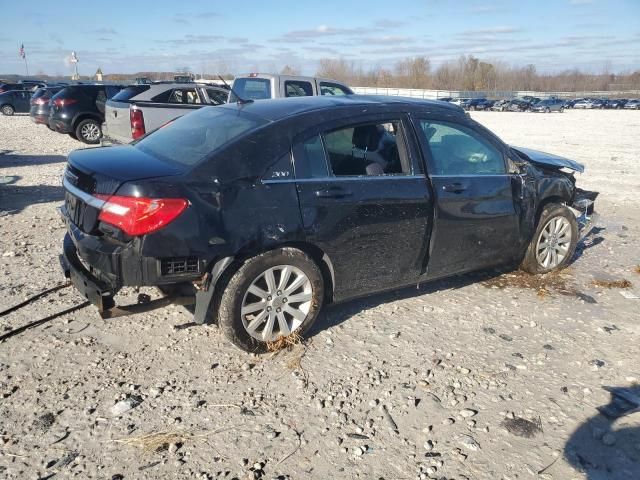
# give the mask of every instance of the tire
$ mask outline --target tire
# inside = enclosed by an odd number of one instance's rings
[[[559,112],[562,113],[564,112],[564,107],[560,107]]]
[[[545,109],[545,113],[550,113],[551,112],[549,108],[548,107]]]
[[[102,135],[101,128],[100,124],[96,120],[92,119],[85,119],[78,123],[75,129],[75,134],[78,140],[84,143],[89,144],[98,144]]]
[[[574,215],[570,209],[563,205],[552,203],[544,207],[539,219],[537,227],[520,267],[524,271],[533,274],[543,274],[555,270],[560,270],[566,267],[575,253],[579,232],[577,222]],[[554,246],[543,248],[539,246],[550,233]],[[560,235],[552,230],[558,226]],[[539,250],[541,255],[536,255]]]
[[[15,112],[14,106],[6,104],[0,108],[0,110],[4,116],[13,116]]]
[[[217,313],[218,324],[224,334],[234,345],[248,352],[260,353],[268,350],[268,342],[292,333],[304,336],[317,318],[323,303],[324,295],[324,283],[321,271],[315,262],[300,250],[288,247],[269,251],[246,260],[230,277],[219,297]],[[286,288],[279,285],[286,274],[284,268],[290,272],[285,281]],[[304,301],[299,302],[287,301],[295,297]],[[267,281],[271,271],[271,289]],[[286,330],[281,329],[282,322],[286,322]],[[304,282],[296,288],[294,284],[300,281]],[[250,312],[242,314],[243,307]],[[292,289],[287,294],[287,288]],[[270,324],[272,329],[268,330]]]

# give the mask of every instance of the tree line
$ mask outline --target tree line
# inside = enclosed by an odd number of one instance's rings
[[[509,65],[502,62],[487,62],[470,55],[463,55],[456,60],[448,61],[434,68],[427,57],[413,57],[397,61],[392,68],[374,67],[366,69],[355,62],[342,59],[325,58],[320,60],[316,75],[342,81],[353,86],[406,88],[475,91],[515,91],[522,90],[545,91],[602,91],[635,90],[640,89],[640,71],[619,74],[611,73],[606,65],[602,72],[597,74],[583,72],[578,69],[572,69],[556,73],[539,73],[533,63],[522,67]],[[294,74],[296,70],[287,66],[283,71]]]

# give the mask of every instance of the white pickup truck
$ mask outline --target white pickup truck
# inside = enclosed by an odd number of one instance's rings
[[[191,83],[160,83],[133,85],[127,87],[105,103],[105,121],[102,126],[103,138],[103,143],[113,143],[126,144],[160,127],[173,119],[205,106],[225,104],[229,93],[227,89],[214,85]]]

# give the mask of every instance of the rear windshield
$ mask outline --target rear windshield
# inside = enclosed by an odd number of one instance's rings
[[[271,85],[269,79],[259,78],[238,78],[233,82],[232,91],[229,97],[229,103],[237,102],[238,98],[236,94],[243,99],[252,99],[254,100],[267,99],[271,98]]]
[[[136,85],[134,86],[129,86],[125,88],[111,98],[111,100],[116,101],[127,101],[136,96],[150,89],[150,85]]]
[[[256,129],[269,122],[267,120],[233,109],[221,107],[205,107],[180,118],[159,129],[135,143],[135,147],[162,160],[188,166],[194,165],[221,147],[244,134]]]

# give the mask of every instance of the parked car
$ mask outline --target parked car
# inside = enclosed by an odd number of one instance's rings
[[[531,111],[536,112],[542,112],[546,113],[555,112],[553,111],[563,113],[564,109],[565,102],[563,100],[557,99],[545,99],[538,102],[530,107]]]
[[[32,96],[30,102],[31,107],[29,112],[33,123],[42,124],[49,126],[50,103],[51,97],[63,89],[65,86],[55,86],[53,87],[45,87],[37,89]]]
[[[496,102],[496,100],[492,100],[484,99],[483,101],[478,103],[476,106],[476,110],[491,110],[491,109]]]
[[[521,99],[514,99],[510,100],[506,107],[506,111],[521,112],[529,111],[531,107],[531,102]]]
[[[628,101],[625,99],[607,99],[604,106],[607,109],[622,109],[626,103]]]
[[[503,111],[507,110],[510,100],[504,99],[496,101],[491,107],[491,111]]]
[[[105,122],[102,127],[105,140],[114,143],[128,143],[180,116],[207,105],[219,105],[227,102],[229,93],[227,89],[211,85],[191,83],[158,83],[143,85],[135,85],[127,87],[107,101],[105,109]]]
[[[451,104],[459,106],[462,106],[463,103],[471,99],[467,98],[464,98],[460,97],[459,98],[455,98],[450,101]]]
[[[633,109],[640,110],[640,99],[632,99],[628,101],[624,104],[624,109]]]
[[[294,333],[305,335],[325,304],[465,272],[504,265],[518,265],[532,273],[544,273],[565,267],[573,257],[582,224],[587,228],[597,193],[578,190],[571,171],[584,171],[575,161],[527,149],[509,147],[457,107],[442,102],[394,97],[349,95],[275,100],[203,108],[182,117],[131,145],[77,150],[70,154],[64,176],[65,202],[60,209],[68,230],[63,243],[62,266],[76,288],[107,317],[157,308],[172,301],[195,304],[195,322],[216,321],[233,344],[251,352],[265,351],[269,342]],[[115,307],[114,295],[124,286],[159,286],[169,296],[155,300],[140,296],[141,304]]]
[[[0,112],[6,116],[11,116],[15,113],[29,113],[29,102],[32,92],[28,90],[10,90],[0,94]]]
[[[453,97],[441,97],[443,98],[439,98],[436,100],[447,102],[451,102],[453,99]]]
[[[486,102],[486,98],[473,98],[471,99],[467,99],[461,102],[460,105],[463,109],[472,111],[480,109],[484,109],[484,102]]]
[[[251,73],[238,76],[234,79],[229,97],[229,102],[236,102],[240,99],[253,100],[306,96],[315,96],[320,95],[337,96],[353,94],[352,89],[340,82],[330,79],[296,76]]]
[[[105,102],[124,87],[119,85],[84,84],[67,86],[51,98],[51,104],[49,120],[49,127],[56,132],[69,134],[73,138],[88,144],[98,144],[101,136],[101,126],[104,121]]]
[[[576,102],[573,106],[574,109],[593,109],[595,104],[595,100],[593,99],[583,99],[581,100]]]
[[[574,108],[575,103],[585,100],[581,98],[575,98],[577,99],[573,99],[567,100],[565,102],[565,108]]]

